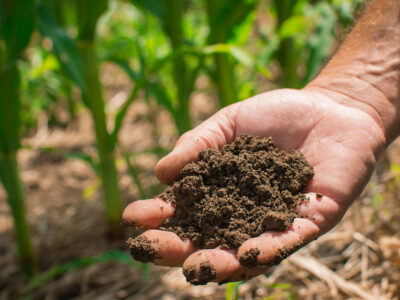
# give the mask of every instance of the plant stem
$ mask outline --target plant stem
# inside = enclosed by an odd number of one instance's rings
[[[297,69],[298,67],[299,58],[295,48],[295,44],[294,39],[292,37],[281,40],[278,51],[277,56],[282,72],[282,82],[284,87],[291,88],[299,88],[301,84]],[[274,6],[276,7],[278,19],[278,28],[280,28],[284,22],[292,15],[293,11],[296,1],[288,0],[274,0]]]
[[[230,61],[228,55],[225,53],[218,53],[214,55],[216,68],[214,78],[217,88],[219,99],[220,107],[224,107],[231,104],[236,102],[238,100],[234,75],[234,65]],[[208,20],[210,31],[212,30],[215,32],[210,32],[210,37],[208,41],[208,44],[225,43],[227,38],[223,32],[217,28],[213,28],[214,26],[214,20],[218,17],[217,15],[221,5],[225,3],[225,1],[217,0],[206,0]]]
[[[87,91],[82,94],[90,110],[94,122],[100,165],[100,173],[102,180],[106,210],[106,215],[110,231],[112,237],[120,237],[122,233],[120,223],[122,212],[122,204],[120,191],[118,187],[118,179],[115,161],[114,152],[115,144],[112,142],[106,126],[106,117],[104,107],[105,106],[99,77],[98,62],[94,42],[81,41],[78,48],[83,64],[83,73]]]
[[[27,277],[31,277],[35,273],[36,265],[36,259],[30,236],[29,230],[25,214],[24,191],[20,178],[18,165],[15,152],[11,154],[4,155],[0,159],[0,173],[2,173],[3,184],[7,192],[8,198],[7,198],[13,217],[19,260],[19,262],[22,270]]]
[[[177,125],[179,133],[180,134],[184,133],[192,128],[192,123],[190,113],[189,101],[190,93],[186,80],[188,77],[187,71],[185,65],[185,61],[181,55],[174,60],[174,80],[177,87],[178,101],[178,113],[180,117]],[[164,0],[166,12],[164,20],[164,26],[170,40],[173,51],[177,51],[183,44],[184,39],[183,34],[182,13],[181,0]]]
[[[20,265],[22,270],[27,277],[31,277],[34,273],[36,268],[36,260],[25,215],[24,191],[22,183],[20,178],[16,154],[19,148],[19,136],[20,120],[19,116],[20,110],[20,81],[19,72],[14,62],[11,66],[0,71],[0,179],[7,193],[7,200],[13,216],[17,247]]]

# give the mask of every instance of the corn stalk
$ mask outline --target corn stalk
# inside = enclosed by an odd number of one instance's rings
[[[300,87],[300,79],[298,74],[299,56],[296,50],[295,45],[294,37],[288,37],[281,40],[279,46],[277,53],[277,58],[282,70],[282,83],[284,87],[291,88],[296,88]],[[288,0],[274,0],[273,3],[276,9],[277,13],[277,30],[279,31],[283,24],[287,20],[292,16],[296,1]]]
[[[255,1],[249,1],[235,0],[231,1],[219,0],[206,0],[207,11],[209,31],[208,42],[209,45],[226,43],[233,39],[234,39],[234,29],[241,25],[246,18],[255,10]],[[214,73],[212,77],[216,85],[218,93],[220,106],[223,107],[229,105],[238,101],[237,83],[235,77],[235,61],[226,53],[214,53],[215,67]]]
[[[121,233],[120,221],[122,213],[122,204],[120,191],[118,187],[118,179],[115,162],[115,144],[112,140],[106,126],[106,121],[105,106],[101,84],[99,80],[99,74],[98,61],[96,49],[95,36],[97,22],[101,14],[105,12],[107,8],[107,0],[96,1],[86,0],[77,0],[76,4],[78,23],[78,35],[77,40],[78,50],[83,66],[83,77],[86,88],[83,92],[83,98],[91,113],[94,122],[97,141],[100,169],[100,174],[102,179],[106,209],[106,215],[112,236],[118,237]]]
[[[174,74],[173,73],[174,79],[177,89],[178,109],[178,113],[180,117],[177,125],[179,134],[181,134],[191,129],[192,125],[189,108],[189,100],[191,89],[189,89],[188,78],[188,74],[183,56],[178,56],[173,60]],[[173,51],[177,51],[184,45],[182,6],[181,0],[163,0],[165,9],[165,15],[163,19],[165,31],[169,38]]]
[[[32,276],[36,268],[36,261],[25,213],[24,192],[23,185],[20,178],[17,159],[17,155],[20,145],[19,137],[20,125],[20,80],[19,71],[17,67],[17,60],[20,54],[28,44],[35,26],[35,18],[32,12],[35,8],[35,4],[34,0],[16,0],[12,1],[2,0],[0,3],[2,18],[0,22],[0,179],[7,193],[7,200],[13,216],[17,247],[20,265],[23,272],[28,276]]]
[[[75,41],[70,38],[65,31],[43,5],[38,5],[38,27],[43,36],[48,36],[53,42],[54,51],[59,60],[65,74],[80,88],[84,104],[88,107],[94,123],[99,161],[99,175],[101,176],[106,210],[106,216],[111,237],[120,237],[122,233],[122,229],[120,225],[120,221],[122,213],[122,204],[121,195],[118,185],[118,176],[115,163],[115,148],[117,141],[118,130],[121,124],[118,124],[118,129],[111,134],[107,131],[106,121],[105,104],[101,84],[99,80],[99,61],[97,57],[96,44],[95,37],[97,22],[101,14],[105,12],[107,8],[107,0],[96,1],[86,0],[76,0],[75,5],[77,15],[78,31],[78,35]]]

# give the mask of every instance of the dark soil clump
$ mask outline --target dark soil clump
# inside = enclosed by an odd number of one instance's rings
[[[190,239],[197,248],[214,248],[219,246],[225,248],[237,248],[245,241],[267,231],[282,231],[287,230],[298,215],[294,210],[295,206],[304,201],[304,197],[301,193],[314,174],[312,166],[308,164],[303,154],[298,151],[287,152],[279,150],[274,144],[271,138],[262,138],[243,135],[219,150],[207,149],[199,152],[199,161],[187,164],[182,170],[180,179],[159,196],[165,200],[174,203],[176,207],[175,216],[166,220],[161,229],[167,230],[177,233],[181,238]]]
[[[240,264],[248,268],[252,268],[257,266],[258,265],[257,261],[257,257],[260,253],[260,250],[255,248],[252,248],[244,253],[243,255],[239,257]]]
[[[190,282],[191,284],[198,285],[203,285],[216,278],[216,272],[213,266],[208,262],[202,262],[200,265],[199,275],[197,273],[194,266],[189,267],[185,269],[184,269],[183,273],[186,278],[187,282]]]
[[[130,253],[135,260],[143,262],[152,262],[156,257],[157,259],[157,254],[155,250],[151,245],[150,241],[145,237],[140,237],[140,236],[135,239],[131,238],[130,237],[127,241],[128,246],[129,244]]]

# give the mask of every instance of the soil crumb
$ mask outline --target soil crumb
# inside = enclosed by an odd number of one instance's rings
[[[199,273],[198,275],[194,266],[191,266],[183,270],[184,275],[186,278],[187,282],[188,282],[195,285],[202,285],[206,284],[212,280],[216,278],[216,272],[213,266],[208,262],[201,262],[200,267]]]
[[[260,250],[255,248],[251,248],[251,249],[245,252],[239,259],[240,264],[248,268],[253,268],[257,266],[258,265],[257,261],[257,257],[260,253]]]
[[[245,241],[266,231],[283,231],[288,229],[297,215],[293,208],[306,199],[301,193],[314,174],[313,168],[306,160],[303,154],[296,150],[289,152],[279,150],[270,138],[262,138],[243,135],[218,150],[206,149],[199,152],[199,161],[189,163],[182,169],[180,178],[159,197],[165,200],[171,202],[176,206],[175,215],[165,221],[161,229],[174,232],[182,238],[191,240],[196,247],[203,248],[213,248],[218,247],[232,249],[236,249]]]
[[[134,239],[130,237],[127,241],[128,246],[129,244],[130,253],[135,260],[143,262],[152,262],[156,257],[157,259],[157,253],[153,247],[152,247],[150,242],[146,237],[140,236]]]

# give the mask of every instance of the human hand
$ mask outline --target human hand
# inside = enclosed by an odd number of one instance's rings
[[[186,163],[197,160],[198,152],[205,148],[219,148],[232,141],[237,136],[244,134],[266,137],[271,136],[280,149],[288,150],[299,149],[314,168],[315,176],[308,185],[305,192],[310,201],[296,208],[306,218],[296,218],[290,228],[284,232],[266,232],[258,237],[247,240],[236,250],[210,249],[197,249],[187,240],[181,240],[175,233],[158,230],[166,218],[173,216],[174,207],[160,199],[144,200],[134,202],[125,209],[123,216],[124,223],[149,229],[138,237],[147,237],[154,253],[154,264],[169,266],[183,266],[183,271],[189,281],[193,283],[203,284],[210,281],[219,282],[242,280],[264,273],[270,264],[280,257],[288,255],[332,228],[336,225],[352,202],[361,193],[373,170],[379,153],[385,145],[385,136],[380,120],[366,110],[349,103],[355,102],[341,94],[314,87],[309,87],[302,90],[283,89],[265,93],[223,109],[194,129],[184,134],[178,141],[173,151],[156,165],[156,174],[161,181],[168,184],[172,182]],[[250,249],[256,249],[260,252],[257,258],[257,267],[248,268],[241,265],[240,261]],[[214,271],[203,267],[205,262],[212,264]],[[317,193],[324,196],[318,198]]]

